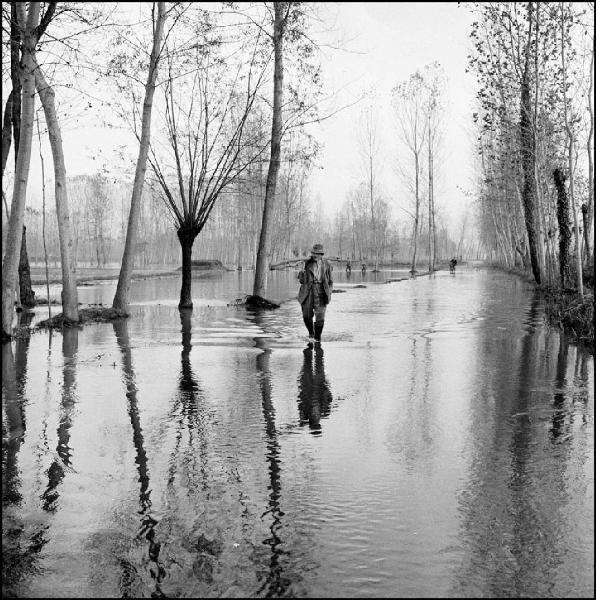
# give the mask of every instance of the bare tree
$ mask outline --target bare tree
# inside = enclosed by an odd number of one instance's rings
[[[155,19],[155,3],[152,10],[153,24],[153,41],[149,64],[141,124],[141,134],[139,142],[139,152],[136,166],[125,245],[117,287],[113,302],[113,308],[125,310],[129,302],[131,277],[134,266],[134,257],[137,239],[139,214],[148,156],[150,140],[152,107],[159,62],[164,23],[166,18],[165,2],[157,2],[157,19]]]
[[[413,170],[415,210],[413,221],[411,272],[416,273],[417,243],[420,215],[420,199],[421,155],[427,133],[427,121],[424,108],[426,93],[424,86],[424,80],[421,73],[417,71],[406,80],[396,85],[392,91],[401,140],[413,159]],[[412,173],[408,172],[407,177],[412,178]]]
[[[12,332],[13,305],[15,292],[22,234],[28,177],[30,164],[35,104],[35,71],[36,67],[35,54],[36,43],[38,38],[37,29],[39,22],[40,2],[30,2],[25,17],[25,3],[19,3],[17,9],[19,23],[25,24],[22,40],[22,82],[23,94],[20,141],[17,157],[12,201],[8,229],[8,233],[2,273],[2,322],[3,338],[10,337]]]
[[[66,171],[61,133],[55,106],[55,92],[48,84],[39,66],[35,62],[35,79],[36,87],[42,103],[48,131],[54,166],[55,196],[59,235],[63,286],[62,293],[63,316],[70,320],[78,322],[78,297],[76,283],[76,266],[73,256],[73,249],[74,243],[71,230],[66,179]]]
[[[281,153],[282,125],[283,79],[283,49],[284,33],[292,3],[273,2],[274,18],[272,41],[274,50],[274,77],[273,100],[273,114],[271,134],[271,151],[267,178],[260,236],[256,263],[253,290],[253,296],[262,298],[265,292],[269,267],[271,238],[270,229],[270,224],[275,196]]]
[[[429,260],[429,272],[434,272],[436,256],[435,200],[435,178],[436,166],[435,161],[441,137],[441,131],[443,111],[443,104],[441,94],[446,82],[445,75],[440,63],[436,62],[425,66],[423,71],[427,94],[426,106],[428,126],[427,144],[428,162],[428,228]]]
[[[568,140],[569,189],[569,194],[570,204],[574,222],[574,235],[576,247],[576,272],[578,293],[581,301],[584,299],[583,284],[581,243],[576,205],[576,201],[574,193],[574,170],[573,166],[575,137],[568,106],[566,80],[567,74],[565,56],[565,36],[568,32],[570,15],[565,16],[565,8],[564,3],[560,3],[560,10],[561,57],[561,63],[563,86],[563,95],[565,124]]]
[[[377,174],[379,154],[379,145],[377,125],[373,112],[372,106],[361,113],[361,118],[359,134],[359,145],[365,169],[365,176],[368,198],[370,209],[372,244],[372,250],[374,254],[374,271],[378,271],[380,245],[375,212],[376,195],[378,194],[377,185]]]
[[[249,64],[241,64],[235,70],[207,44],[194,47],[194,72],[189,90],[175,93],[175,86],[182,88],[183,84],[175,75],[173,55],[170,55],[168,78],[164,89],[165,101],[165,117],[169,162],[162,151],[158,154],[155,143],[151,144],[150,162],[156,179],[164,194],[164,199],[175,224],[182,252],[182,281],[179,308],[192,308],[192,249],[196,237],[203,229],[216,202],[240,175],[263,154],[268,144],[262,137],[260,131],[246,128],[247,121],[261,87],[267,65],[259,62],[257,53],[258,39]]]

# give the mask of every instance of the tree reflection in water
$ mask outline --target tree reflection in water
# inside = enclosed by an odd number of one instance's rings
[[[178,383],[179,394],[175,397],[168,420],[173,420],[178,415],[176,430],[176,443],[170,462],[169,485],[171,489],[175,478],[182,439],[184,431],[188,433],[188,454],[186,463],[190,466],[189,477],[193,478],[197,471],[196,459],[198,454],[201,461],[198,471],[201,475],[201,486],[203,490],[207,489],[209,475],[207,465],[207,441],[204,429],[205,421],[205,413],[199,410],[199,403],[203,404],[204,394],[198,383],[197,378],[193,371],[190,356],[192,348],[192,309],[179,308],[182,335],[181,368]],[[198,452],[195,440],[198,435]]]
[[[121,353],[124,383],[126,387],[127,409],[132,428],[134,446],[136,455],[135,462],[137,467],[139,487],[140,525],[138,535],[148,541],[148,550],[149,572],[156,585],[151,597],[164,597],[161,588],[161,583],[166,573],[159,559],[161,544],[156,538],[155,526],[159,523],[151,514],[152,504],[151,500],[150,479],[147,456],[144,445],[144,439],[138,407],[136,378],[133,367],[128,328],[128,323],[126,319],[120,319],[112,322],[118,346]],[[127,564],[122,563],[123,572],[120,583],[120,587],[123,597],[132,597],[131,591],[134,581],[134,569]]]
[[[573,573],[576,569],[567,547],[566,529],[573,526],[569,519],[586,513],[578,496],[572,493],[575,473],[583,470],[579,464],[587,458],[585,427],[572,430],[568,426],[572,404],[566,379],[569,353],[565,340],[561,338],[557,349],[558,334],[544,333],[539,296],[535,295],[527,313],[525,334],[518,345],[514,339],[509,345],[491,337],[489,328],[478,358],[479,364],[487,366],[478,382],[478,393],[471,405],[470,451],[471,461],[467,483],[459,498],[462,521],[461,542],[465,551],[456,586],[451,595],[471,595],[496,597],[553,596],[567,595],[575,584]],[[550,373],[554,373],[554,404],[545,385]],[[552,575],[558,573],[554,583]]]
[[[560,437],[562,433],[566,415],[565,406],[566,395],[565,393],[568,356],[569,345],[562,331],[559,337],[559,348],[556,365],[555,386],[555,391],[553,401],[553,406],[552,425],[550,431],[553,441]]]
[[[18,455],[24,440],[26,429],[26,417],[24,407],[26,401],[27,359],[29,344],[29,336],[16,338],[14,356],[11,343],[2,343],[2,381],[4,414],[2,421],[2,497],[3,519],[2,584],[3,597],[15,596],[15,586],[25,578],[34,567],[36,557],[48,540],[44,537],[45,527],[31,535],[29,541],[23,540],[25,525],[12,513],[11,508],[20,506],[22,502],[20,470],[18,464]],[[19,326],[28,326],[34,313],[24,312],[19,315]]]
[[[269,484],[268,509],[265,514],[270,514],[271,518],[270,531],[271,535],[262,542],[269,546],[271,554],[269,562],[269,569],[258,591],[258,595],[263,595],[267,597],[280,597],[287,593],[292,582],[290,578],[285,575],[285,558],[288,554],[281,537],[284,513],[281,508],[281,447],[275,421],[275,410],[272,400],[272,393],[270,363],[271,349],[266,346],[262,337],[255,337],[255,345],[263,351],[257,355],[256,365],[262,399],[262,410],[265,426],[268,470],[269,474]],[[264,321],[261,311],[254,310],[254,321],[259,327],[263,327]]]
[[[59,423],[57,431],[58,443],[56,450],[57,454],[48,470],[48,484],[42,496],[44,510],[50,512],[56,512],[59,495],[58,489],[65,476],[65,472],[71,469],[71,457],[70,438],[74,411],[77,399],[76,388],[76,377],[79,329],[75,327],[63,328],[63,343],[62,347],[64,364],[63,369],[63,385],[59,415]]]

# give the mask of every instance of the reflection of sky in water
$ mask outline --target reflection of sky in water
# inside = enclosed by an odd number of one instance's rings
[[[327,314],[321,354],[306,351],[294,273],[270,272],[271,299],[283,301],[280,310],[256,314],[224,305],[250,290],[251,271],[193,280],[194,311],[182,321],[177,307],[178,281],[170,279],[134,283],[132,315],[117,335],[113,324],[88,325],[77,333],[76,353],[55,333],[49,353],[46,332],[11,345],[20,378],[3,386],[5,439],[3,471],[23,500],[4,504],[5,556],[17,567],[9,589],[21,595],[149,595],[157,589],[167,595],[428,596],[590,596],[593,591],[593,358],[562,342],[558,333],[542,325],[542,307],[526,284],[507,275],[461,269],[454,278],[447,273],[389,284],[366,281],[367,289],[348,289],[357,281],[337,272],[337,285],[348,291],[334,295]],[[48,488],[52,466],[65,457],[66,443],[71,467],[54,479],[55,511],[44,510],[41,497]],[[111,303],[115,283],[79,290],[100,302]],[[23,439],[9,436],[21,418],[26,427]],[[47,540],[36,553],[30,550],[34,540]]]

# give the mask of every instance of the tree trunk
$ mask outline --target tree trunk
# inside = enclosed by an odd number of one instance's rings
[[[3,176],[11,144],[11,129],[10,124],[12,121],[12,128],[15,141],[15,169],[19,145],[21,125],[21,93],[22,89],[19,62],[19,57],[21,38],[20,24],[24,23],[24,15],[21,8],[17,8],[17,2],[11,2],[11,27],[10,34],[11,66],[10,64],[12,89],[6,106],[3,127],[2,152],[2,174]],[[19,294],[20,304],[27,307],[35,306],[35,295],[31,287],[30,268],[26,247],[26,240],[25,227],[23,227],[22,245],[25,245],[25,250],[21,249],[18,268],[19,278]],[[10,122],[7,118],[10,113]]]
[[[35,80],[38,93],[43,106],[52,153],[54,169],[56,210],[60,248],[62,275],[62,295],[63,315],[68,319],[78,322],[78,298],[76,284],[76,266],[73,260],[73,240],[70,222],[66,181],[66,172],[60,127],[57,118],[55,106],[55,92],[47,83],[38,65],[36,64]]]
[[[569,193],[570,205],[573,216],[574,228],[574,235],[576,247],[576,280],[579,297],[582,302],[584,301],[581,243],[574,192],[574,174],[573,169],[574,133],[570,124],[566,92],[565,88],[566,80],[565,46],[564,37],[564,25],[563,4],[561,4],[561,45],[562,75],[564,86],[564,113],[566,130],[569,141],[568,167],[569,169]]]
[[[31,277],[27,251],[26,242],[26,226],[23,224],[19,267],[18,268],[19,279],[20,297],[21,305],[27,307],[32,307],[36,305],[35,294],[31,286]]]
[[[12,130],[11,119],[13,102],[14,90],[11,90],[6,103],[4,112],[2,128],[2,177],[4,174],[12,141]]]
[[[195,239],[198,234],[197,228],[185,226],[178,229],[177,234],[180,242],[182,253],[182,282],[181,286],[179,308],[193,308],[192,295],[192,249]]]
[[[274,72],[273,112],[271,142],[271,151],[267,178],[260,236],[257,256],[253,289],[253,296],[263,297],[267,286],[267,279],[269,267],[271,238],[269,229],[273,215],[273,209],[277,180],[277,175],[280,165],[282,126],[283,76],[283,4],[275,1],[274,6],[275,15],[273,39],[275,61]]]
[[[417,152],[415,155],[415,203],[416,201],[415,213],[413,237],[413,252],[411,268],[411,272],[414,273],[418,270],[416,269],[417,247],[418,226],[419,220],[419,158]]]
[[[429,110],[428,127],[429,127],[428,134],[428,180],[429,186],[428,195],[428,234],[429,238],[428,242],[429,254],[428,258],[429,272],[434,272],[434,264],[433,255],[434,257],[432,228],[433,224],[433,210],[432,206],[433,182],[432,148],[431,116]]]
[[[557,192],[557,215],[559,230],[559,264],[560,284],[563,289],[569,281],[569,267],[568,260],[571,241],[571,235],[569,213],[569,203],[565,186],[565,178],[563,174],[559,169],[554,169],[553,174],[554,180]]]
[[[21,35],[21,28],[25,22],[24,3],[11,2],[11,21],[10,38],[11,60],[11,81],[12,85],[11,118],[15,151],[15,169],[18,154],[20,138],[21,120],[21,105],[22,85],[21,74],[19,71],[20,58],[19,53],[22,40]],[[3,164],[3,174],[4,172],[4,162]]]
[[[42,235],[44,256],[44,260],[46,280],[46,290],[48,310],[48,316],[50,320],[52,317],[51,303],[50,299],[49,282],[48,257],[46,239],[46,210],[45,177],[45,162],[43,156],[41,142],[41,136],[39,124],[39,119],[36,120],[39,147],[39,151],[41,167],[42,199]]]
[[[533,16],[533,6],[531,1],[528,5],[528,18],[530,30],[528,38],[528,43],[525,50],[525,64],[520,93],[521,98],[520,133],[521,158],[523,174],[522,201],[523,199],[524,214],[529,246],[532,269],[535,281],[540,285],[541,281],[540,261],[539,259],[536,218],[535,158],[535,140],[532,125],[532,110],[530,94],[530,75],[529,68],[531,31]]]
[[[153,41],[147,82],[145,88],[145,96],[143,108],[140,143],[133,187],[125,245],[117,287],[113,302],[113,307],[118,309],[125,310],[129,302],[131,277],[134,266],[134,257],[137,239],[140,208],[143,189],[150,138],[152,105],[160,55],[161,42],[166,15],[165,10],[165,2],[158,2],[158,14],[154,30]]]
[[[541,276],[537,244],[537,235],[535,217],[536,210],[535,202],[534,145],[534,139],[531,129],[531,120],[529,116],[531,111],[529,85],[525,80],[522,84],[521,97],[521,110],[520,127],[523,180],[522,196],[524,211],[524,215],[529,246],[531,265],[535,281],[539,284],[541,283]]]
[[[592,46],[590,69],[590,80],[588,98],[590,122],[590,126],[587,144],[588,160],[588,203],[586,209],[586,213],[584,217],[585,247],[585,257],[587,262],[589,262],[591,254],[590,244],[594,210],[594,175],[593,152],[594,116],[592,95],[593,91],[594,47]]]
[[[373,177],[373,153],[372,144],[369,147],[369,192],[370,196],[371,218],[372,231],[374,251],[375,251],[375,265],[374,270],[378,272],[379,252],[377,234],[377,229],[374,208],[374,200]],[[372,127],[372,114],[371,116],[371,129]],[[369,135],[372,135],[372,131]]]
[[[15,293],[26,198],[31,152],[35,103],[35,47],[36,39],[34,30],[39,23],[40,2],[30,2],[28,11],[27,22],[23,41],[22,76],[24,94],[22,110],[20,143],[17,154],[12,203],[8,227],[8,232],[2,272],[2,326],[3,338],[10,337],[12,332],[13,305]]]

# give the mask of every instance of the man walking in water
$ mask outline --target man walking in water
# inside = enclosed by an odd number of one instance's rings
[[[299,290],[298,299],[301,304],[304,322],[308,330],[310,339],[314,337],[315,341],[320,341],[324,325],[325,315],[327,305],[330,301],[333,288],[332,267],[330,263],[323,258],[324,252],[322,244],[314,244],[311,253],[311,257],[305,261],[303,267],[298,274],[298,279],[301,285]],[[316,319],[313,326],[313,314]]]

